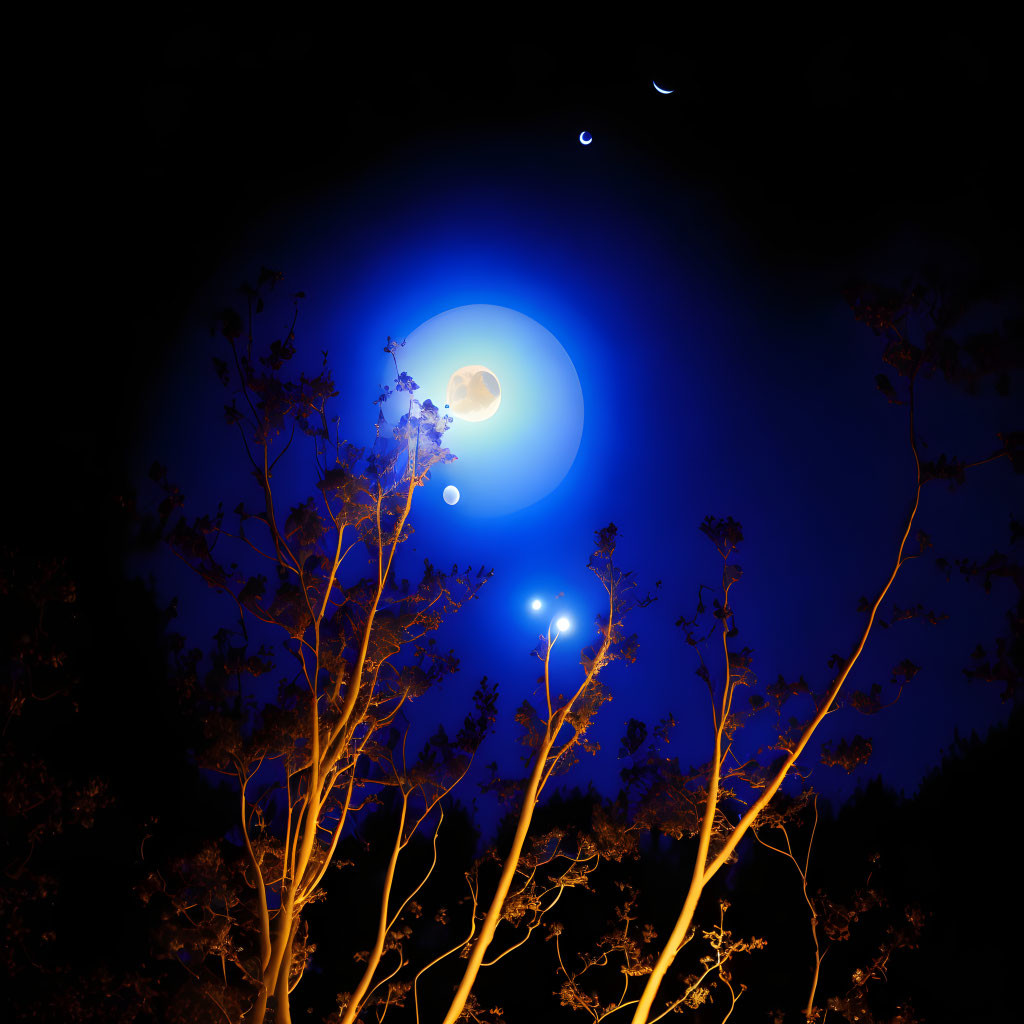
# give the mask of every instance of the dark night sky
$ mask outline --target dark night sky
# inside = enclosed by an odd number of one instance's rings
[[[615,700],[600,713],[601,754],[575,778],[613,786],[622,722],[675,712],[683,760],[703,761],[708,738],[701,693],[673,619],[690,608],[697,582],[714,582],[713,551],[696,529],[704,514],[733,515],[746,527],[736,614],[762,679],[801,674],[821,685],[829,653],[849,650],[858,622],[856,599],[879,588],[913,481],[902,419],[872,389],[880,355],[870,332],[853,321],[839,291],[850,275],[900,275],[932,265],[949,278],[985,280],[996,295],[1020,279],[1020,198],[1011,154],[1015,108],[1008,43],[998,25],[905,31],[858,25],[733,33],[694,30],[669,43],[657,25],[628,42],[525,34],[515,43],[490,28],[464,44],[437,42],[444,32],[394,42],[382,29],[343,32],[275,22],[257,26],[145,25],[94,48],[50,57],[68,87],[48,92],[39,145],[39,231],[27,257],[48,299],[37,300],[49,340],[16,353],[15,380],[48,371],[48,400],[62,415],[39,426],[38,445],[12,457],[38,495],[57,485],[35,455],[55,443],[89,480],[114,480],[159,458],[184,485],[196,514],[218,501],[229,445],[218,449],[220,393],[209,369],[208,315],[264,263],[287,272],[287,286],[310,293],[298,333],[310,354],[329,346],[349,418],[371,430],[374,392],[356,393],[341,368],[445,309],[479,301],[514,307],[549,327],[573,358],[585,393],[586,425],[577,464],[555,492],[526,510],[498,519],[453,521],[430,488],[423,494],[413,557],[494,566],[495,582],[443,633],[465,665],[437,713],[452,721],[481,673],[500,680],[502,723],[486,754],[514,769],[511,711],[533,689],[535,625],[522,609],[530,593],[564,591],[578,622],[590,622],[602,594],[585,569],[593,529],[614,519],[622,532],[621,558],[647,588],[664,579],[660,601],[632,617],[642,645],[638,663],[609,675]],[[1004,715],[995,692],[965,686],[959,671],[976,641],[990,639],[1011,594],[971,592],[921,564],[901,584],[895,600],[960,613],[957,624],[879,636],[855,683],[865,688],[906,653],[924,668],[903,701],[877,721],[837,715],[822,738],[860,732],[876,738],[875,771],[909,791],[959,730],[983,729]],[[1009,509],[1022,507],[1019,479],[995,465],[963,493],[931,492],[921,522],[953,554],[983,554],[1006,539]],[[953,404],[975,446],[1014,423],[1012,399]],[[158,571],[162,593],[177,593],[197,645],[212,606],[198,583],[176,574],[166,558]],[[819,774],[826,791],[847,793],[855,782],[832,768]],[[561,670],[571,679],[576,657],[567,640]],[[652,77],[676,87],[670,98],[652,92]],[[583,128],[596,138],[587,150],[574,141]]]

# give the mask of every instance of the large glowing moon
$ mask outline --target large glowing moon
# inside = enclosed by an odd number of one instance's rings
[[[489,419],[496,413],[501,402],[501,389],[497,376],[487,367],[480,365],[468,365],[456,370],[451,376],[447,384],[446,402],[453,416],[469,422],[479,422]]]
[[[449,485],[444,488],[442,495],[446,504],[451,505],[457,504],[460,499],[460,493],[457,487]]]
[[[446,309],[410,330],[397,354],[399,370],[407,372],[419,387],[414,396],[421,401],[429,399],[454,420],[443,440],[457,460],[432,469],[430,486],[443,490],[450,485],[473,497],[471,504],[459,507],[467,517],[501,516],[527,507],[552,493],[569,473],[579,449],[584,429],[584,401],[580,381],[569,353],[545,326],[516,309],[488,304],[475,304]],[[406,397],[401,395],[383,404],[383,416],[393,426],[410,407]],[[392,382],[397,373],[390,354],[382,354],[374,382]],[[448,385],[461,374],[467,391],[454,401]],[[460,401],[474,398],[481,403],[475,410],[460,407]],[[564,330],[574,330],[567,320]]]

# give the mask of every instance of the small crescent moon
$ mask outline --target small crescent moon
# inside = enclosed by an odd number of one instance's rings
[[[584,145],[590,145],[593,140],[591,135],[588,131],[584,131],[580,133],[579,138],[580,143]]]
[[[657,92],[664,95],[668,95],[674,93],[675,89],[665,89],[660,87],[656,82],[652,81],[653,86]]]

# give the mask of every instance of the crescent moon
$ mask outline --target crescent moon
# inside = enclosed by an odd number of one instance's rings
[[[579,138],[580,143],[584,145],[590,145],[593,140],[589,132],[584,131],[580,133]]]
[[[664,95],[668,95],[674,93],[675,89],[665,89],[660,87],[656,82],[652,81],[653,86],[657,92]]]

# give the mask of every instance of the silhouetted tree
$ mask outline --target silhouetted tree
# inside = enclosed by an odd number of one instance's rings
[[[928,535],[915,527],[925,485],[935,480],[961,486],[969,470],[1005,458],[1017,473],[1024,471],[1024,434],[1000,433],[997,449],[974,459],[944,454],[925,460],[915,415],[918,391],[927,379],[939,373],[948,382],[974,391],[984,377],[995,373],[997,387],[1008,387],[1008,371],[1019,364],[1020,324],[1008,322],[997,332],[975,332],[957,339],[957,329],[967,307],[910,282],[898,290],[862,287],[847,294],[855,316],[884,341],[882,359],[897,381],[880,372],[875,383],[889,402],[905,407],[915,470],[911,503],[890,568],[875,597],[861,602],[868,619],[856,632],[850,655],[833,657],[834,677],[822,688],[814,689],[802,678],[793,683],[782,678],[758,692],[750,648],[738,646],[733,590],[743,574],[733,557],[744,537],[739,522],[708,516],[700,528],[718,550],[723,566],[721,583],[709,614],[700,589],[695,617],[679,619],[687,641],[698,657],[697,673],[709,691],[713,748],[710,763],[689,778],[664,778],[644,795],[646,814],[653,800],[662,802],[656,813],[672,828],[698,837],[691,878],[677,919],[651,969],[633,1015],[634,1024],[647,1024],[666,973],[693,934],[700,898],[715,875],[733,859],[739,842],[764,816],[826,716],[839,706],[837,702],[875,627],[883,604],[904,567],[931,547]],[[736,733],[746,718],[774,707],[777,717],[776,760],[767,764],[739,756]],[[893,669],[894,696],[882,701],[878,690],[855,693],[849,701],[860,712],[873,713],[895,698],[919,668],[907,659]],[[851,769],[869,757],[871,741],[856,737],[822,749],[822,761]],[[838,1000],[833,1009],[865,1020],[864,985],[856,985],[845,1002]],[[794,696],[811,704],[807,717],[782,720],[781,706]],[[720,678],[707,666],[703,651],[712,640],[719,647],[724,667]],[[888,619],[938,618],[920,607],[908,611],[894,608]],[[734,820],[725,810],[726,801],[740,794],[743,809]],[[733,703],[742,687],[750,690],[747,709]],[[804,1015],[813,1020],[818,1013],[812,993]],[[968,574],[985,573],[979,566],[963,566]],[[864,977],[869,980],[879,967],[868,965]],[[680,1005],[686,996],[669,1000],[668,1008]],[[1005,563],[996,561],[995,571],[1004,571]]]
[[[452,739],[441,729],[416,757],[406,756],[407,708],[459,665],[453,652],[442,652],[428,634],[478,592],[491,573],[437,569],[426,560],[421,580],[414,585],[396,575],[396,553],[409,534],[414,493],[428,481],[431,468],[453,459],[442,443],[450,418],[413,394],[418,385],[396,367],[397,392],[386,391],[379,401],[408,399],[408,410],[392,430],[380,410],[374,444],[368,452],[341,439],[327,405],[336,395],[325,352],[320,372],[287,380],[282,374],[296,353],[294,329],[301,293],[293,297],[294,311],[285,336],[260,349],[252,325],[281,274],[263,269],[255,287],[245,286],[246,316],[226,309],[218,320],[231,360],[213,360],[224,385],[236,384],[226,421],[238,431],[259,495],[258,512],[235,506],[236,527],[228,529],[223,510],[188,521],[177,513],[185,499],[160,465],[151,473],[165,493],[159,512],[173,551],[217,591],[231,596],[239,615],[237,631],[220,630],[205,677],[197,671],[198,651],[182,657],[192,705],[205,724],[204,766],[236,780],[238,789],[237,843],[217,838],[152,882],[175,907],[163,933],[163,945],[195,979],[171,1009],[177,1019],[223,1018],[263,1021],[271,999],[279,1024],[290,1020],[290,998],[315,949],[303,914],[325,896],[322,884],[351,816],[379,801],[381,792],[391,788],[398,817],[373,948],[365,954],[366,970],[343,1010],[342,1021],[354,1020],[383,980],[375,980],[384,952],[396,949],[402,966],[400,920],[416,890],[400,899],[392,892],[396,863],[420,826],[440,829],[444,799],[464,775],[494,716],[495,688],[482,682],[472,711]],[[273,474],[295,440],[304,436],[313,443],[317,479],[311,494],[282,512],[275,492]],[[275,645],[295,666],[268,701],[245,683],[273,670]],[[352,550],[367,551],[369,572],[349,567]],[[394,358],[399,345],[389,340],[387,348]]]
[[[515,715],[530,753],[528,779],[510,786],[507,780],[501,787],[507,800],[514,791],[519,802],[517,826],[487,911],[476,934],[477,890],[474,891],[472,923],[465,947],[468,962],[444,1021],[451,1024],[462,1018],[500,921],[506,920],[527,930],[519,941],[488,961],[492,964],[528,939],[567,887],[585,884],[588,873],[595,869],[599,853],[591,840],[578,841],[571,852],[564,852],[565,830],[555,829],[527,843],[537,803],[552,776],[575,761],[580,749],[595,751],[586,734],[598,707],[610,698],[599,679],[601,670],[614,660],[635,660],[637,638],[623,633],[622,616],[635,602],[633,575],[613,564],[618,529],[611,524],[595,533],[596,546],[588,565],[607,592],[607,610],[596,617],[599,640],[581,653],[583,677],[575,691],[568,696],[553,693],[550,671],[550,654],[559,632],[552,636],[550,626],[533,653],[542,661],[545,705],[539,710],[526,700]],[[537,872],[558,860],[564,861],[562,868],[541,884]]]

